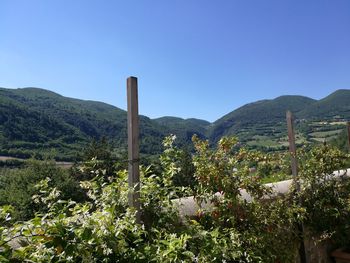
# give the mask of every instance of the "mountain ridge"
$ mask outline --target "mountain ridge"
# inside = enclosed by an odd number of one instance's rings
[[[215,121],[210,132],[210,137],[213,141],[217,141],[220,137],[233,134],[245,126],[258,123],[267,123],[279,121],[283,121],[285,118],[285,112],[289,110],[295,113],[299,111],[310,104],[315,102],[315,100],[304,96],[296,95],[283,95],[274,99],[266,100],[262,100],[244,105],[233,111],[225,115],[221,118]]]
[[[127,135],[126,126],[127,112],[121,109],[103,102],[70,98],[51,91],[39,88],[30,87],[28,88],[12,89],[0,88],[0,154],[15,155],[21,152],[28,155],[32,152],[46,152],[50,149],[55,149],[63,159],[74,159],[75,152],[79,152],[92,139],[98,140],[104,137],[108,138],[119,153],[125,152]],[[350,120],[350,90],[340,89],[319,100],[297,95],[285,95],[267,100],[262,100],[246,104],[232,111],[211,123],[205,120],[193,118],[184,119],[179,117],[167,116],[151,119],[146,116],[140,116],[140,129],[141,153],[148,154],[155,154],[162,151],[161,141],[166,135],[173,134],[177,135],[180,146],[185,146],[189,144],[193,135],[196,134],[203,139],[208,139],[213,143],[223,136],[230,135],[237,135],[242,141],[254,146],[253,140],[273,136],[277,136],[276,142],[283,135],[286,110],[291,110],[298,119],[317,120]],[[311,133],[319,130],[302,127],[306,132]]]

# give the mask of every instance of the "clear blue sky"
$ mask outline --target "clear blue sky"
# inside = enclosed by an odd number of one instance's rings
[[[38,87],[51,90],[69,97],[102,101],[126,109],[126,78],[131,75],[139,78],[139,112],[152,118],[169,115],[186,118],[193,117],[212,121],[244,104],[258,100],[272,98],[286,94],[297,94],[319,99],[340,88],[350,89],[350,0],[344,0],[158,0],[116,0],[112,1],[64,0],[0,0],[0,86],[8,88],[27,87]]]

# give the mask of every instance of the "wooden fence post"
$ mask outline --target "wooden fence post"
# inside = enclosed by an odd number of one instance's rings
[[[347,127],[348,141],[348,146],[350,150],[350,122],[347,122]]]
[[[139,164],[139,127],[138,104],[138,92],[137,77],[129,77],[127,80],[127,107],[128,111],[127,115],[128,135],[128,179],[129,191],[128,200],[129,206],[134,208],[136,211],[136,222],[140,223],[141,219],[140,202],[139,200],[140,196],[140,187]]]
[[[286,114],[288,133],[289,145],[289,149],[291,156],[291,164],[292,174],[295,181],[297,179],[298,169],[296,151],[295,139],[294,126],[294,121],[292,113],[288,110]],[[298,224],[298,228],[300,235],[300,245],[299,249],[300,263],[307,263],[306,250],[305,251],[304,237],[303,235],[304,231],[303,226],[302,224]],[[297,181],[296,184],[296,189],[299,193],[300,189],[300,185]]]
[[[291,154],[291,164],[292,174],[295,179],[296,177],[298,172],[297,167],[296,148],[295,142],[295,138],[293,121],[293,116],[291,112],[289,111],[288,110],[286,114],[288,133],[289,147],[289,151]],[[300,190],[298,189],[297,189],[298,191]]]

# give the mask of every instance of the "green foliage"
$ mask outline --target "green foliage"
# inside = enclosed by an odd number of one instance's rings
[[[349,119],[349,114],[350,106],[348,102],[350,98],[350,91],[346,89],[341,89],[334,92],[326,97],[307,107],[300,112],[299,115],[302,118],[307,118],[322,119],[332,118],[336,116],[341,119]]]
[[[320,235],[321,239],[330,239],[338,245],[349,246],[350,234],[350,225],[349,221],[350,213],[350,180],[341,173],[339,177],[335,178],[333,172],[344,168],[345,164],[349,159],[350,155],[346,154],[330,146],[326,145],[321,147],[312,149],[311,151],[303,153],[299,158],[300,168],[299,174],[300,178],[301,191],[299,197],[306,212],[305,224],[315,233]]]
[[[178,173],[173,177],[173,181],[174,185],[179,186],[190,187],[193,189],[196,184],[196,181],[194,177],[195,169],[190,151],[186,149],[181,149],[183,150],[179,150],[179,154],[178,159],[177,159],[179,163],[178,165],[180,169]]]
[[[264,100],[247,104],[227,114],[213,123],[208,130],[208,137],[212,143],[219,141],[222,136],[238,136],[240,142],[250,146],[250,148],[259,149],[266,151],[276,151],[286,150],[286,135],[287,131],[286,124],[286,111],[290,109],[296,117],[297,121],[296,125],[299,137],[297,141],[297,145],[303,145],[307,143],[314,144],[318,141],[322,142],[326,139],[328,141],[332,138],[331,133],[343,128],[345,124],[326,123],[330,122],[350,120],[350,108],[349,104],[350,94],[350,90],[338,90],[325,98],[318,101],[306,97],[298,96],[283,96],[270,100]],[[330,131],[324,138],[313,137],[312,133],[322,131]]]
[[[348,136],[347,129],[343,129],[343,131],[334,139],[330,141],[330,144],[336,147],[344,152],[349,152],[350,150],[350,148]]]
[[[0,169],[3,168],[14,168],[23,167],[25,163],[23,160],[19,159],[8,159],[6,160],[0,160]]]
[[[215,206],[209,210],[198,211],[198,220],[205,225],[208,229],[217,228],[224,232],[234,229],[241,234],[243,241],[241,245],[244,251],[249,252],[262,262],[272,262],[280,260],[284,262],[293,262],[297,248],[296,221],[295,214],[299,213],[298,207],[290,203],[287,198],[272,199],[270,189],[264,186],[259,178],[266,176],[265,166],[274,166],[272,159],[257,152],[249,152],[244,149],[234,150],[234,146],[238,141],[234,138],[222,138],[218,143],[217,150],[209,149],[207,141],[201,141],[194,137],[194,143],[198,154],[193,158],[196,170],[195,176],[198,180],[198,185],[196,196],[200,204],[210,201]],[[245,189],[249,196],[249,202],[242,199],[241,189]],[[250,168],[254,162],[257,171],[252,175]],[[265,200],[270,195],[271,201]]]
[[[105,136],[118,154],[123,153],[127,142],[127,117],[125,111],[104,103],[66,98],[50,91],[36,88],[10,89],[0,88],[0,155],[27,158],[33,157],[44,160],[47,155],[53,156],[56,160],[65,161],[79,161],[81,149],[87,147],[92,139],[98,141]],[[237,135],[241,143],[247,145],[251,148],[267,151],[280,151],[286,149],[286,135],[285,114],[286,110],[291,110],[301,122],[296,123],[300,132],[297,144],[314,143],[326,139],[322,137],[313,137],[314,132],[324,131],[322,127],[316,127],[313,122],[324,121],[345,120],[350,118],[350,109],[347,102],[350,96],[349,90],[340,90],[319,101],[300,96],[282,96],[272,100],[264,100],[248,104],[224,116],[213,123],[196,119],[184,119],[172,117],[164,117],[152,120],[144,116],[140,116],[140,150],[142,155],[159,155],[162,151],[161,141],[167,134],[175,134],[177,138],[177,146],[186,147],[192,152],[191,138],[195,133],[202,139],[210,139],[211,144],[215,143],[223,136]],[[330,136],[334,131],[342,129],[343,125],[326,124],[326,130],[330,132],[326,136],[327,141],[334,137]]]
[[[190,143],[194,134],[198,136],[203,139],[207,138],[208,130],[210,123],[206,121],[197,119],[184,119],[173,117],[163,117],[152,120],[162,126],[167,128],[167,134],[173,134],[177,136],[176,144],[179,146],[185,146],[190,147],[191,145]]]
[[[77,201],[82,200],[84,193],[78,188],[78,183],[74,178],[70,176],[69,171],[57,167],[53,161],[44,161],[44,162],[33,160],[27,162],[27,167],[23,169],[0,169],[0,205],[10,205],[15,208],[12,217],[16,220],[25,220],[31,218],[34,214],[35,211],[41,211],[41,207],[34,204],[31,197],[36,193],[35,185],[40,181],[46,178],[50,178],[50,185],[58,188],[61,192],[61,197],[65,199],[71,198]]]
[[[270,126],[274,123],[274,127],[281,122],[285,123],[285,115],[287,110],[290,110],[296,113],[314,103],[316,101],[309,98],[300,96],[282,96],[272,100],[264,100],[248,104],[245,105],[231,112],[214,122],[210,132],[210,137],[212,140],[217,141],[223,136],[235,134],[242,129],[253,129],[261,124]]]
[[[127,168],[127,157],[124,155],[117,155],[113,153],[111,145],[104,136],[102,139],[98,141],[94,140],[84,149],[81,155],[81,159],[83,160],[83,165],[84,169],[81,169],[82,167],[81,163],[75,163],[71,170],[72,176],[79,181],[89,180],[95,177],[94,171],[99,170],[103,171],[103,176],[105,180],[115,175],[115,170],[119,170]]]
[[[77,203],[60,199],[60,192],[55,188],[49,188],[49,180],[45,179],[38,184],[39,192],[33,199],[46,207],[47,212],[43,215],[37,213],[35,218],[23,223],[16,223],[8,228],[2,229],[0,243],[0,255],[4,258],[14,261],[51,262],[175,262],[183,261],[192,263],[196,258],[198,262],[205,262],[215,260],[215,256],[224,257],[240,257],[238,235],[225,233],[229,240],[224,239],[217,231],[209,232],[204,230],[196,224],[182,225],[177,215],[177,211],[173,206],[171,200],[176,195],[177,189],[172,183],[172,177],[178,170],[171,161],[171,156],[177,156],[176,149],[172,147],[172,139],[167,139],[168,147],[161,159],[164,172],[162,178],[154,175],[149,176],[149,171],[142,169],[142,179],[141,198],[143,206],[145,220],[151,220],[149,225],[137,225],[134,220],[134,212],[127,207],[127,200],[128,188],[126,182],[126,173],[121,171],[106,184],[101,176],[104,172],[100,170],[95,170],[96,178],[80,183],[87,192],[92,202]],[[16,240],[24,244],[21,249],[11,249],[10,243]],[[215,248],[211,254],[204,253]],[[227,255],[220,254],[227,249]],[[210,239],[210,243],[202,243]],[[8,214],[3,211],[1,215]],[[203,251],[198,245],[203,246]],[[238,252],[235,254],[233,248]]]
[[[298,224],[302,222],[318,234],[338,239],[346,231],[343,241],[349,240],[349,219],[350,182],[344,178],[337,180],[328,180],[332,171],[343,167],[344,161],[350,157],[328,146],[299,154],[301,193],[297,196],[294,191],[284,196],[275,196],[268,187],[262,184],[262,179],[274,174],[289,174],[290,170],[285,166],[289,155],[265,154],[240,148],[235,138],[222,138],[215,149],[211,148],[208,141],[193,137],[195,152],[192,157],[195,183],[192,188],[176,185],[174,179],[181,174],[183,153],[174,144],[175,136],[169,136],[164,141],[165,150],[160,158],[160,174],[152,173],[151,167],[141,167],[140,201],[142,210],[141,225],[135,222],[135,210],[128,207],[128,193],[134,190],[128,188],[126,170],[115,171],[113,176],[105,177],[106,169],[101,167],[98,159],[94,158],[80,166],[84,173],[90,172],[92,177],[80,182],[80,186],[89,198],[79,202],[65,197],[62,189],[53,184],[54,177],[48,178],[44,177],[34,186],[35,192],[32,199],[37,208],[34,217],[24,222],[16,222],[10,219],[14,209],[10,206],[0,207],[0,260],[6,262],[204,262],[295,262],[299,244]],[[174,198],[193,194],[200,208],[195,216],[184,218],[179,215],[178,204]],[[38,169],[38,174],[51,174]]]
[[[67,161],[75,161],[79,159],[81,149],[87,147],[92,139],[98,141],[105,137],[120,154],[126,148],[127,140],[127,116],[125,111],[107,104],[99,102],[78,100],[64,97],[52,92],[38,88],[8,89],[0,88],[0,154],[22,158],[29,158],[35,155],[40,159],[44,159],[45,155],[55,150],[54,156],[56,160]],[[152,120],[144,116],[140,116],[140,150],[142,154],[153,155],[162,153],[162,139],[167,135],[172,133],[177,135],[181,145],[189,144],[194,133],[203,134],[209,123],[199,120],[182,120],[173,125],[168,125],[162,121]]]
[[[38,184],[39,192],[32,198],[46,208],[46,214],[38,214],[32,219],[23,223],[16,223],[9,227],[2,229],[0,241],[0,256],[13,261],[52,262],[177,262],[201,262],[231,260],[246,262],[252,262],[250,255],[242,251],[240,237],[236,230],[221,232],[217,229],[209,230],[205,229],[195,221],[181,222],[176,208],[171,201],[181,189],[173,185],[173,177],[179,170],[171,159],[178,155],[177,150],[173,145],[173,138],[168,138],[165,142],[167,148],[161,158],[164,173],[160,176],[150,175],[148,169],[141,169],[142,173],[141,197],[142,203],[144,224],[136,224],[134,220],[134,211],[129,209],[127,205],[128,188],[126,182],[126,171],[121,171],[107,183],[102,176],[104,172],[100,170],[95,170],[96,177],[91,180],[82,182],[81,186],[85,189],[91,201],[80,203],[60,199],[61,195],[57,189],[49,186],[49,180],[45,179]],[[10,243],[16,241],[22,244],[21,249],[12,249]]]

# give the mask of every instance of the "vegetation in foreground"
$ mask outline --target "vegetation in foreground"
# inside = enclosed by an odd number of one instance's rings
[[[79,168],[81,182],[74,193],[80,192],[85,197],[80,200],[64,193],[65,187],[60,188],[55,181],[61,170],[46,165],[38,170],[32,170],[32,175],[41,174],[40,182],[33,186],[35,190],[31,200],[34,214],[32,218],[22,221],[13,220],[11,216],[16,208],[9,205],[2,206],[0,210],[0,262],[7,262],[272,262],[291,262],[295,259],[300,242],[298,224],[303,223],[317,236],[321,237],[319,241],[329,240],[340,245],[350,245],[350,224],[347,219],[350,215],[350,183],[347,178],[329,179],[332,172],[344,167],[349,156],[329,146],[325,146],[298,153],[300,166],[298,182],[302,183],[301,192],[291,191],[288,195],[275,197],[269,188],[263,186],[262,179],[269,174],[284,176],[290,175],[287,154],[275,156],[239,148],[235,138],[222,138],[215,149],[211,149],[208,142],[194,137],[193,141],[196,152],[190,159],[194,173],[194,183],[189,186],[179,185],[175,179],[183,177],[180,158],[189,159],[173,145],[174,137],[169,137],[164,141],[165,149],[157,167],[157,173],[151,172],[155,167],[141,167],[141,180],[142,224],[136,224],[134,218],[135,212],[127,206],[128,187],[126,170],[120,169],[116,171],[94,157]],[[193,195],[199,204],[210,202],[214,205],[207,209],[203,207],[192,217],[182,219],[173,200],[178,197]],[[241,198],[240,191],[243,187],[253,198],[249,203]],[[257,168],[253,174],[251,167]]]

